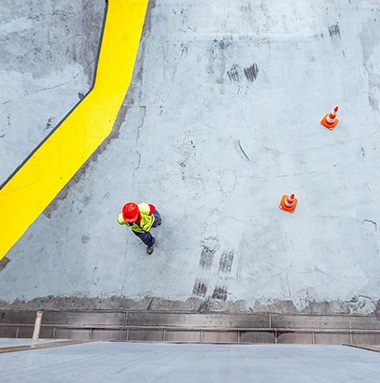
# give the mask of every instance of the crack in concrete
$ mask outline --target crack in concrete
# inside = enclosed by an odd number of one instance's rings
[[[377,233],[377,223],[375,221],[366,219],[365,220],[364,219],[362,223],[363,225],[366,221],[367,222],[371,223],[375,225],[375,230]]]
[[[250,161],[250,159],[243,149],[240,142],[240,140],[239,138],[238,143],[239,147],[242,152],[248,161]]]

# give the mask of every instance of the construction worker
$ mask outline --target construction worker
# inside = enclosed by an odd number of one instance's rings
[[[161,225],[162,221],[159,213],[154,205],[143,202],[139,204],[129,202],[124,205],[121,212],[118,217],[119,224],[129,226],[135,235],[139,237],[143,243],[147,246],[147,254],[153,254],[155,239],[150,232],[151,228]]]

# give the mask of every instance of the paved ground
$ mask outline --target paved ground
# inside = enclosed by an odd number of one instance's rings
[[[85,0],[74,2],[67,0],[54,1],[32,0],[17,2],[10,0],[2,0],[0,6],[0,79],[2,86],[0,93],[0,150],[2,157],[0,172],[0,185],[12,173],[29,154],[53,129],[58,123],[84,96],[90,88],[93,80],[105,4],[103,0]],[[13,146],[17,141],[17,147]]]
[[[151,1],[132,86],[127,95],[113,134],[6,256],[9,262],[1,272],[0,286],[2,307],[35,308],[39,299],[45,299],[49,308],[134,308],[198,310],[202,307],[211,310],[378,314],[380,309],[379,246],[379,138],[378,134],[380,74],[380,6],[376,0],[356,1],[234,1],[210,0],[206,2],[157,0]],[[66,56],[63,73],[79,67],[81,83],[66,88],[64,97],[55,92],[53,107],[42,107],[45,113],[26,114],[17,142],[29,133],[37,143],[50,115],[56,123],[91,83],[85,68],[96,56],[96,49],[89,49],[87,64],[78,60],[87,53]],[[156,204],[163,217],[163,225],[154,231],[157,235],[157,248],[152,256],[148,256],[139,240],[115,221],[120,208],[127,200],[144,201]],[[14,99],[25,91],[23,79],[32,77],[29,66],[5,67],[0,74],[14,85]],[[8,16],[2,38],[13,38],[10,25],[20,31],[25,24],[8,1]],[[299,202],[294,214],[283,212],[278,207],[282,194],[296,193]],[[338,115],[340,122],[333,132],[318,123],[336,104],[340,107]],[[36,76],[34,87],[55,87],[61,79],[58,69],[51,75]],[[6,178],[25,154],[3,155],[2,179]],[[90,21],[102,20],[103,5],[100,0],[96,8],[82,7]],[[91,45],[95,46],[101,25],[89,21]],[[14,141],[2,135],[2,153],[11,152]],[[0,94],[3,120],[9,104],[3,89]],[[69,18],[73,24],[81,8],[73,10],[71,2],[63,3],[73,11]],[[66,23],[57,18],[54,25],[64,31]],[[45,29],[33,19],[29,18],[31,27]],[[53,102],[52,95],[42,92],[45,101]],[[22,153],[32,150],[20,142]],[[54,53],[54,44],[44,41]],[[52,58],[52,63],[60,67],[61,63]],[[71,102],[62,102],[71,94]]]
[[[173,382],[233,382],[237,381],[246,382],[252,381],[269,382],[324,382],[345,383],[360,381],[364,378],[367,383],[377,382],[380,370],[378,353],[344,346],[274,345],[222,345],[182,344],[148,344],[113,342],[94,342],[75,345],[65,345],[61,342],[55,345],[51,343],[46,345],[47,349],[31,349],[27,351],[2,353],[0,364],[3,383],[19,381],[40,382],[42,377],[49,382],[75,381],[88,382],[96,381],[101,382],[126,382],[154,382],[158,381]],[[15,344],[9,342],[10,347]]]

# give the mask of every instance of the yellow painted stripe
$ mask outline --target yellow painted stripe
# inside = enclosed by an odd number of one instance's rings
[[[57,195],[84,163],[110,133],[122,103],[130,84],[148,4],[148,0],[108,0],[108,8],[96,77],[93,89],[53,133],[9,180],[0,191],[0,258],[1,260],[27,229]]]

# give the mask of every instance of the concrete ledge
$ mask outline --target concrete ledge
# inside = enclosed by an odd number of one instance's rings
[[[170,312],[129,311],[123,312],[117,311],[46,311],[43,316],[41,334],[41,338],[52,339],[73,339],[129,341],[170,342],[233,343],[275,343],[298,344],[355,344],[380,345],[380,322],[376,316],[336,315],[338,316],[286,315],[266,313],[252,314],[230,314],[210,313],[206,314]],[[0,314],[0,337],[13,338],[28,338],[32,336],[35,318],[35,311],[2,310]]]

